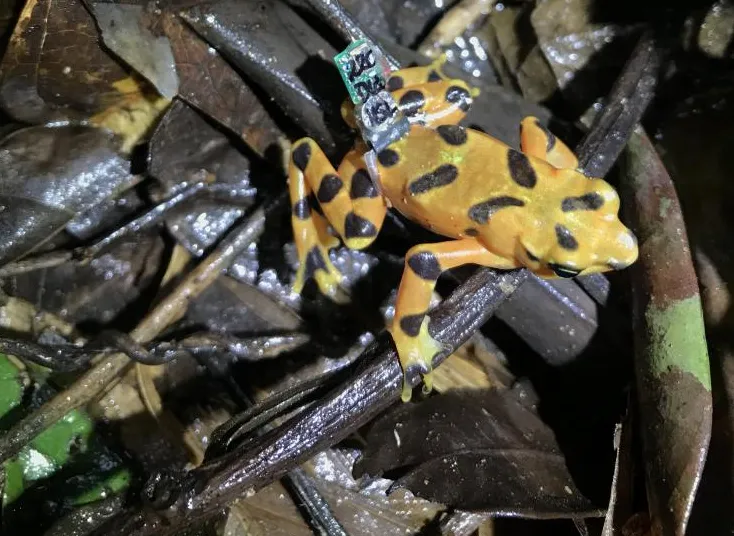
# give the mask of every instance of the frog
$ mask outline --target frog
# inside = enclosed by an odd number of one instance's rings
[[[343,242],[350,249],[363,250],[373,243],[382,227],[388,210],[392,209],[447,240],[415,245],[406,252],[403,273],[397,292],[393,320],[387,328],[393,340],[404,375],[401,399],[408,402],[413,395],[407,376],[419,372],[426,394],[432,390],[432,363],[436,354],[448,350],[429,332],[430,315],[429,307],[439,276],[446,271],[469,263],[501,270],[523,268],[547,280],[625,269],[638,258],[638,245],[634,234],[619,218],[620,199],[614,188],[602,178],[587,177],[579,168],[578,159],[568,147],[533,115],[520,121],[520,151],[479,130],[460,126],[479,92],[462,80],[450,78],[443,73],[444,56],[431,64],[393,71],[385,84],[409,124],[408,133],[378,151],[371,167],[363,156],[371,149],[359,139],[335,169],[313,138],[302,138],[293,143],[288,164],[288,185],[292,211],[291,219],[299,264],[292,290],[301,294],[306,281],[312,277],[321,292],[336,301],[343,277],[329,259],[329,251]],[[341,107],[346,123],[355,126],[353,111],[348,104]]]

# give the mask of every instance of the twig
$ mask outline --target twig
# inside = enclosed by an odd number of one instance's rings
[[[250,201],[253,193],[248,190],[243,191],[235,189],[230,184],[212,184],[206,181],[199,181],[179,191],[153,207],[143,214],[90,245],[79,247],[71,251],[54,251],[41,254],[7,264],[0,268],[0,278],[14,276],[46,268],[52,268],[73,260],[81,260],[85,261],[96,256],[103,250],[121,238],[137,233],[157,223],[173,209],[185,201],[206,193],[212,195],[214,199],[219,200],[233,202],[244,198]]]
[[[29,341],[18,339],[0,337],[0,353],[9,354],[59,372],[67,372],[78,370],[88,364],[93,356],[92,350],[85,346],[76,346],[71,344],[59,345],[44,345]]]
[[[293,493],[298,496],[299,502],[298,507],[306,511],[307,516],[315,532],[321,536],[349,536],[334,515],[328,503],[318,491],[313,480],[302,468],[298,467],[291,470],[286,481],[286,486],[292,489]]]
[[[348,42],[353,40],[362,39],[367,39],[373,43],[380,51],[392,68],[397,69],[399,65],[396,59],[380,45],[378,41],[367,34],[337,0],[307,0],[308,3],[341,38]]]
[[[631,133],[640,121],[644,112],[654,96],[661,59],[651,32],[646,32],[641,37],[624,69],[607,98],[604,110],[595,117],[588,134],[582,141],[577,149],[579,154],[590,154],[588,160],[580,165],[583,172],[589,177],[603,177],[610,168],[610,161],[615,163],[627,143]]]
[[[52,251],[9,263],[0,268],[0,278],[10,277],[42,269],[55,267],[63,264],[73,259],[73,252],[69,251]]]
[[[209,287],[223,270],[227,269],[237,256],[262,233],[265,223],[265,209],[259,208],[247,219],[232,229],[211,254],[207,257],[165,298],[146,316],[130,334],[134,342],[143,343],[151,341],[167,327],[183,317],[190,301]],[[67,388],[18,423],[0,438],[0,463],[18,453],[30,440],[61,418],[71,410],[86,404],[102,392],[130,366],[131,360],[123,353],[116,353],[110,356],[102,355],[99,362]],[[267,210],[273,210],[286,202],[284,194]]]

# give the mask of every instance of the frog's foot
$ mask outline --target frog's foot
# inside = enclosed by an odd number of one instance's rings
[[[429,319],[428,315],[421,315],[423,319],[410,316],[395,319],[399,327],[390,330],[396,345],[401,366],[404,372],[403,388],[401,397],[404,402],[410,401],[412,394],[412,389],[408,382],[407,376],[416,370],[421,374],[424,383],[423,390],[424,394],[430,393],[433,385],[432,362],[435,355],[447,349],[446,346],[435,340],[429,333],[428,329]],[[417,322],[419,327],[416,329]]]
[[[299,264],[293,288],[296,293],[302,293],[306,281],[312,277],[315,281],[320,291],[336,303],[345,303],[346,299],[346,294],[340,285],[343,280],[343,276],[333,264],[330,259],[328,253],[330,244],[325,245],[318,243],[303,251],[303,255],[299,253]],[[338,245],[338,239],[335,244]]]

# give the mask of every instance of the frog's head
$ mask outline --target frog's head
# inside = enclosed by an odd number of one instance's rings
[[[615,190],[602,179],[586,179],[578,180],[570,175],[578,172],[558,170],[562,183],[577,185],[571,195],[568,188],[559,188],[537,205],[534,223],[518,242],[517,258],[532,271],[544,277],[573,277],[577,275],[623,269],[634,263],[638,256],[637,240],[633,234],[618,218],[619,198]],[[563,174],[569,174],[567,182],[563,180]]]

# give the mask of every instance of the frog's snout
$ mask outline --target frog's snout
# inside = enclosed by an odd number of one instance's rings
[[[609,258],[607,262],[612,269],[616,270],[620,270],[628,267],[636,261],[639,255],[638,242],[636,237],[632,231],[624,227],[616,236],[613,242],[612,254]]]

